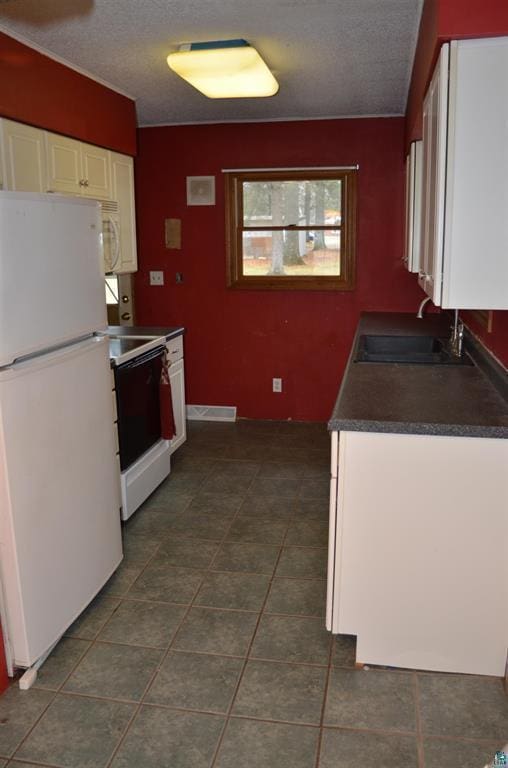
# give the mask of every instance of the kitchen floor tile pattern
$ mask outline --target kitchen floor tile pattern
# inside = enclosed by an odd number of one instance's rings
[[[113,768],[350,768],[370,764],[383,768],[442,768],[446,765],[481,768],[508,739],[508,700],[499,679],[383,669],[355,669],[355,639],[346,635],[332,639],[324,628],[329,459],[329,437],[323,424],[240,421],[236,424],[190,423],[187,443],[174,455],[171,475],[124,527],[124,561],[107,585],[71,627],[41,669],[34,688],[22,693],[14,684],[0,699],[0,767]]]

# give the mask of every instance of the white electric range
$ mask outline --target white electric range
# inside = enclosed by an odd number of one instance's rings
[[[147,338],[109,337],[110,357],[114,374],[119,450],[122,507],[120,516],[126,521],[170,473],[170,441],[161,438],[161,426],[159,388],[166,341],[165,336]]]

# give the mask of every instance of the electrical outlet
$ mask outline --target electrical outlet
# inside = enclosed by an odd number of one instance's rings
[[[280,378],[273,378],[272,381],[272,391],[277,393],[281,393],[282,391],[282,379]]]
[[[164,286],[164,273],[161,269],[161,271],[150,271],[149,275],[150,285],[153,286]]]

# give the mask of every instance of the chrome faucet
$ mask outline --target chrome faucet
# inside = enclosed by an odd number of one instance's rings
[[[420,319],[423,319],[423,312],[425,305],[432,299],[429,297],[425,297],[427,298],[423,299],[419,306],[419,308],[416,317]]]
[[[462,357],[462,351],[464,332],[464,324],[459,319],[459,310],[455,309],[454,312],[454,323],[451,327],[451,335],[449,341],[449,349],[451,354],[455,357]]]

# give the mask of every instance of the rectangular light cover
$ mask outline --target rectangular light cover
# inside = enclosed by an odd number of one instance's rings
[[[168,66],[176,73],[209,98],[242,98],[265,97],[273,95],[278,92],[278,83],[257,51],[244,40],[231,40],[202,43],[194,43],[181,46],[179,50],[167,56]]]

